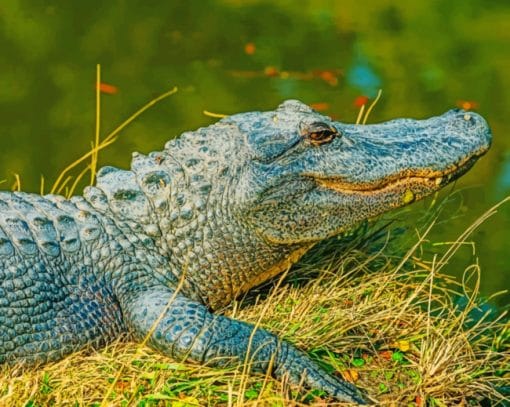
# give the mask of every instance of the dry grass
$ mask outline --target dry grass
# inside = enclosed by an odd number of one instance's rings
[[[416,257],[421,241],[397,262],[382,251],[369,253],[374,244],[369,231],[353,238],[347,247],[338,238],[327,242],[301,261],[275,289],[261,288],[246,299],[225,310],[226,315],[261,325],[306,350],[332,372],[354,382],[380,405],[475,405],[489,397],[494,403],[505,399],[496,389],[509,381],[510,359],[510,325],[492,313],[472,319],[479,303],[477,292],[461,285],[441,273],[441,267],[452,253],[447,251],[442,257],[434,256],[430,261]],[[264,376],[247,376],[239,369],[221,370],[173,361],[146,348],[120,340],[105,349],[89,350],[74,354],[62,361],[36,370],[20,372],[15,368],[5,369],[0,376],[0,406],[88,405],[121,406],[248,405],[331,404],[317,392],[307,393]],[[459,298],[465,299],[466,307],[459,307]]]
[[[427,259],[422,254],[423,235],[407,253],[397,253],[387,248],[372,252],[383,241],[391,241],[390,236],[374,229],[360,229],[347,239],[332,239],[316,248],[275,284],[263,287],[251,293],[249,297],[224,310],[225,314],[266,328],[306,350],[330,372],[351,381],[364,390],[378,405],[431,406],[476,405],[488,398],[494,405],[510,401],[497,391],[510,380],[510,326],[504,314],[496,316],[494,311],[476,316],[480,303],[476,284],[472,290],[442,273],[442,269],[473,230],[496,211],[496,206],[482,216],[442,253]],[[216,369],[171,360],[142,345],[130,343],[121,339],[100,350],[87,349],[74,354],[59,362],[34,370],[24,371],[16,367],[0,370],[0,406],[167,406],[226,405],[231,406],[312,404],[322,406],[334,403],[319,392],[295,388],[266,376],[245,374],[246,368]],[[148,103],[103,140],[99,138],[99,93],[95,135],[92,150],[63,170],[50,191],[70,195],[88,172],[94,180],[99,151],[114,141],[120,131],[146,109],[173,93],[175,89]],[[365,122],[377,98],[364,116],[364,105],[357,120]],[[475,263],[465,271],[478,278],[479,269]],[[68,174],[80,164],[86,166],[75,175]],[[14,188],[19,190],[20,182],[18,177]],[[100,74],[98,66],[97,79],[99,86]],[[459,297],[465,305],[459,306]]]

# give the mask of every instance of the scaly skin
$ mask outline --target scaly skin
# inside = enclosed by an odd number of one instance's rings
[[[101,346],[128,331],[137,341],[149,336],[148,344],[169,356],[219,366],[251,359],[254,372],[265,372],[273,358],[273,374],[278,378],[288,374],[292,382],[323,390],[340,400],[361,403],[365,400],[353,386],[327,374],[299,350],[265,330],[211,312],[289,266],[318,241],[350,229],[363,220],[424,197],[461,175],[489,148],[491,137],[487,123],[476,114],[456,110],[424,121],[402,119],[375,125],[352,125],[335,122],[296,101],[286,101],[274,111],[239,114],[220,120],[217,124],[188,133],[166,144],[164,151],[143,155],[135,153],[130,171],[105,166],[98,174],[96,186],[87,188],[83,197],[63,198],[59,196],[0,192],[0,363],[35,365],[58,359],[88,344]]]

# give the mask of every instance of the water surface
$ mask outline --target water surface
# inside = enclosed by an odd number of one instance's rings
[[[459,104],[474,107],[489,120],[494,132],[494,147],[456,186],[458,193],[429,237],[431,242],[451,242],[488,208],[510,193],[509,85],[510,4],[506,1],[469,0],[396,2],[392,1],[208,1],[135,2],[118,1],[56,2],[3,0],[0,9],[0,179],[6,180],[2,187],[8,188],[14,183],[14,173],[20,174],[24,191],[39,191],[42,173],[49,185],[61,169],[89,148],[94,132],[94,88],[95,64],[101,63],[104,82],[116,86],[117,93],[102,95],[102,131],[105,135],[146,101],[177,84],[180,92],[151,110],[124,131],[119,140],[100,156],[101,163],[127,167],[133,150],[145,152],[161,149],[165,141],[184,131],[214,122],[202,114],[203,109],[224,114],[260,109],[272,109],[285,98],[298,98],[343,121],[353,122],[357,114],[356,99],[361,96],[373,97],[380,87],[385,94],[370,118],[370,123],[397,117],[423,118],[441,113]],[[509,243],[510,205],[506,205],[471,236],[477,248],[465,245],[447,271],[458,276],[477,258],[483,272],[482,291],[487,295],[510,287]],[[430,206],[431,199],[415,205],[418,212]],[[430,250],[444,251],[446,245],[429,245]],[[508,302],[509,296],[499,298],[500,305]]]

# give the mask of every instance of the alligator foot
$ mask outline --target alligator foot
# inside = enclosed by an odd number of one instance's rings
[[[161,288],[136,293],[127,297],[123,306],[128,323],[135,337],[141,340],[150,335],[148,344],[163,353],[175,359],[185,359],[214,366],[223,366],[227,364],[237,364],[246,360],[250,362],[252,372],[265,372],[271,365],[271,359],[274,359],[272,376],[280,379],[287,374],[291,383],[322,390],[339,401],[363,404],[367,402],[355,386],[330,375],[321,368],[304,353],[285,341],[279,340],[276,336],[265,330],[246,323],[210,313],[205,306],[179,295],[170,289]]]

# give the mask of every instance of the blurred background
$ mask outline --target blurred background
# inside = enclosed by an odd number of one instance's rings
[[[15,173],[20,174],[23,191],[39,191],[42,174],[49,186],[63,168],[88,150],[94,137],[95,99],[95,70],[98,63],[102,66],[102,131],[103,137],[147,101],[176,85],[180,92],[154,107],[123,131],[118,141],[100,153],[100,163],[128,167],[132,151],[148,152],[161,149],[166,141],[184,131],[215,122],[203,114],[203,110],[226,114],[252,110],[270,110],[286,98],[298,98],[340,121],[355,122],[359,105],[383,89],[383,97],[368,120],[372,123],[398,117],[424,118],[457,107],[471,108],[486,116],[494,131],[494,148],[455,187],[456,192],[429,237],[431,251],[442,251],[483,212],[510,193],[509,91],[510,87],[510,3],[506,0],[417,0],[412,2],[378,1],[277,0],[109,1],[89,0],[85,2],[26,0],[2,0],[0,7],[0,176],[2,190],[12,188]],[[471,236],[477,248],[465,244],[446,270],[460,277],[467,266],[479,260],[482,270],[482,291],[486,296],[510,287],[510,204],[506,204]],[[414,205],[414,211],[423,211],[433,203],[432,198]],[[509,303],[509,294],[494,300],[501,305]]]

